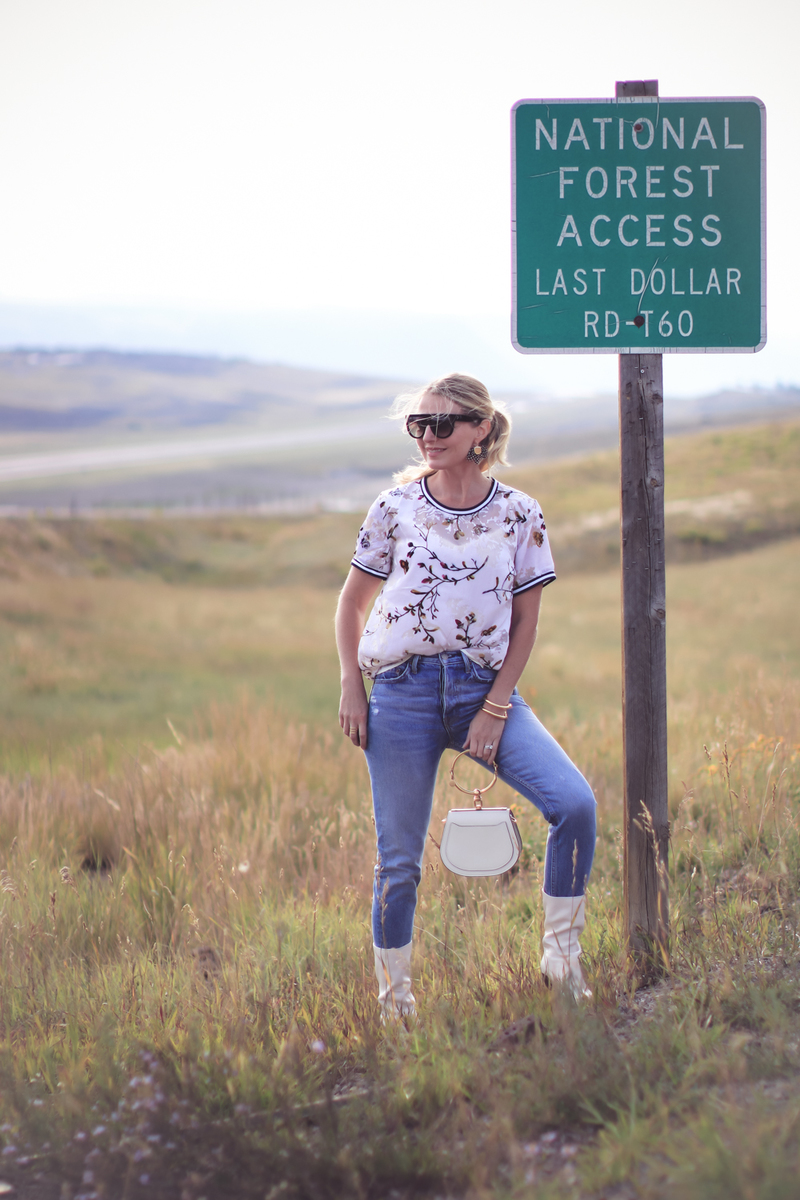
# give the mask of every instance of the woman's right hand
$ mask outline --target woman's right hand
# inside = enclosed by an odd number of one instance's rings
[[[343,731],[355,745],[364,750],[367,745],[367,721],[368,707],[366,691],[358,660],[358,648],[368,609],[383,581],[352,566],[340,595],[335,622],[337,645],[342,671],[342,690],[339,711],[339,722]]]
[[[349,737],[353,744],[363,750],[367,749],[367,729],[368,703],[363,679],[359,673],[358,678],[351,681],[343,681],[339,712],[339,722],[345,736]]]

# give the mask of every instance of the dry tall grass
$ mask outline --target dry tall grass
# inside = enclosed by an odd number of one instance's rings
[[[369,933],[369,893],[374,840],[364,760],[340,737],[247,702],[212,710],[200,734],[162,753],[144,751],[110,776],[100,749],[45,777],[2,779],[0,837],[6,852],[0,884],[0,1053],[3,1172],[18,1183],[39,1171],[43,1188],[57,1180],[63,1196],[247,1196],[520,1195],[535,1182],[538,1193],[601,1195],[610,1185],[633,1180],[650,1195],[790,1196],[799,1160],[790,1113],[797,1113],[797,906],[800,848],[797,824],[800,689],[790,683],[764,690],[755,679],[710,717],[684,702],[671,723],[672,753],[686,780],[672,802],[672,972],[655,999],[636,999],[620,943],[619,730],[611,718],[577,726],[565,717],[556,732],[595,786],[600,810],[598,853],[590,890],[586,958],[595,1000],[583,1011],[544,990],[538,973],[539,877],[545,830],[537,815],[521,808],[525,850],[520,871],[510,880],[464,881],[445,874],[432,847],[421,887],[414,971],[422,999],[420,1027],[403,1037],[381,1031],[376,1019]],[[789,1081],[779,1112],[764,1094],[764,1079]],[[767,1131],[781,1149],[765,1159],[754,1140],[754,1127]],[[453,801],[441,778],[433,827]]]

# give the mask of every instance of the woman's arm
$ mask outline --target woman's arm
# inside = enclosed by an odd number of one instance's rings
[[[542,590],[542,586],[537,586],[513,598],[508,651],[504,661],[486,698],[502,706],[507,704],[529,658],[536,638]],[[495,760],[505,722],[480,710],[473,719],[463,748],[468,750],[472,756],[481,758],[491,765]]]
[[[342,730],[356,746],[367,749],[367,697],[362,674],[358,664],[358,647],[370,606],[384,581],[352,566],[339,598],[335,620],[336,641],[341,667],[341,698],[339,712],[339,720]]]

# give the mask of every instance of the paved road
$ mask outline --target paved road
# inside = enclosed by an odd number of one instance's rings
[[[30,455],[0,456],[0,483],[41,477],[70,475],[136,466],[147,466],[194,459],[215,459],[248,454],[255,451],[273,451],[301,446],[397,436],[397,427],[383,419],[374,418],[332,427],[321,426],[271,433],[261,432],[214,438],[202,438],[144,444],[91,447]]]

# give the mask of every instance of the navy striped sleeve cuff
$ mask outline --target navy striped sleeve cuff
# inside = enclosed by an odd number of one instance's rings
[[[363,572],[370,575],[384,580],[388,578],[389,572],[381,572],[360,562],[356,557],[351,560],[351,565]]]
[[[512,595],[516,596],[534,587],[541,586],[546,586],[556,580],[555,572],[548,572],[525,583],[517,587],[512,589]]]

